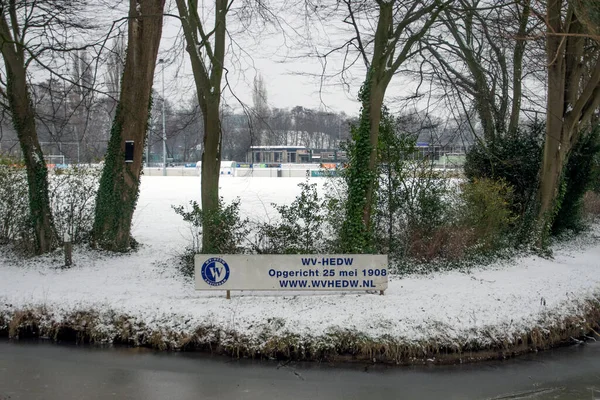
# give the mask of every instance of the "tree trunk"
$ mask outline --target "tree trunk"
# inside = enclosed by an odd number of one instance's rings
[[[371,214],[375,200],[378,177],[378,148],[380,123],[385,92],[394,74],[403,63],[414,54],[411,49],[424,36],[445,6],[437,1],[417,9],[420,2],[414,2],[405,13],[399,12],[395,0],[376,0],[379,11],[374,38],[372,39],[373,49],[370,63],[367,54],[363,47],[359,25],[356,20],[352,2],[346,2],[349,14],[348,23],[352,24],[357,35],[358,45],[367,69],[367,75],[359,97],[362,107],[359,127],[353,131],[353,141],[349,154],[349,166],[346,173],[346,180],[348,187],[348,198],[346,202],[346,216],[341,231],[342,250],[348,252],[359,252],[372,251]],[[408,27],[416,20],[426,21],[415,31]],[[399,40],[403,44],[398,48]]]
[[[28,196],[31,222],[35,238],[35,253],[40,254],[49,252],[57,246],[58,242],[52,216],[48,192],[48,173],[39,141],[35,121],[35,112],[31,99],[28,85],[23,43],[18,43],[21,38],[15,25],[11,31],[4,15],[0,19],[0,50],[3,57],[6,70],[6,93],[13,124],[17,133],[26,168],[28,185]],[[10,11],[16,15],[15,4],[11,2]],[[16,33],[17,37],[12,38],[12,33]],[[16,25],[16,18],[11,22]]]
[[[379,3],[379,17],[374,42],[374,48],[371,66],[368,71],[359,96],[362,106],[360,122],[354,134],[349,166],[347,173],[348,197],[346,204],[346,214],[341,233],[341,241],[345,252],[361,252],[370,251],[371,245],[371,218],[377,183],[377,175],[379,128],[384,97],[386,89],[392,74],[390,63],[393,52],[389,46],[389,37],[393,23],[393,2]]]
[[[558,140],[552,140],[547,137],[545,142],[542,169],[540,178],[539,199],[539,217],[542,231],[539,240],[539,245],[543,244],[542,242],[545,237],[554,217],[554,204],[559,194],[561,175],[567,156],[566,146],[562,146]]]
[[[498,124],[501,128],[503,123],[495,118],[495,110],[494,97],[491,92],[480,58],[476,55],[473,42],[473,18],[476,14],[476,10],[471,9],[466,11],[465,22],[465,26],[468,34],[466,39],[460,34],[461,30],[456,23],[454,15],[447,10],[445,13],[445,18],[444,22],[448,27],[458,47],[462,53],[467,67],[473,79],[473,87],[475,108],[480,119],[484,136],[486,143],[493,145],[496,137]],[[500,64],[500,60],[498,56],[498,64]]]
[[[219,111],[220,97],[215,97],[207,105],[206,111],[204,115],[205,132],[204,139],[204,148],[202,157],[201,184],[201,199],[203,214],[214,217],[219,210],[219,186],[221,151],[221,127]],[[213,253],[220,251],[214,247],[214,239],[219,233],[210,218],[203,218],[202,253]]]
[[[209,35],[198,13],[196,0],[176,0],[186,42],[186,49],[190,57],[199,105],[203,113],[204,129],[204,146],[202,158],[201,185],[201,200],[203,213],[209,218],[203,218],[202,249],[203,253],[218,252],[215,243],[215,238],[219,235],[218,227],[211,223],[219,209],[219,181],[222,137],[220,113],[221,82],[224,66],[226,32],[226,18],[229,7],[229,0],[215,0],[215,23],[214,28]],[[213,42],[209,41],[212,36]]]
[[[560,176],[568,149],[568,140],[565,144],[563,132],[563,117],[565,94],[564,65],[559,37],[549,37],[547,45],[548,59],[556,57],[553,63],[548,66],[548,81],[546,129],[542,167],[540,175],[539,204],[540,235],[538,244],[542,246],[542,241],[546,234],[551,222],[554,202],[558,194]]]
[[[97,198],[93,235],[94,244],[111,251],[128,251],[133,244],[131,236],[131,223],[138,196],[143,154],[147,130],[155,65],[162,32],[162,17],[165,0],[130,0],[128,43],[120,97],[112,128],[106,157]],[[125,163],[125,141],[134,141],[134,150],[132,162]]]
[[[538,195],[539,207],[538,214],[539,230],[536,245],[543,246],[556,213],[561,183],[561,175],[571,150],[579,139],[582,130],[589,128],[589,122],[600,104],[600,60],[589,58],[594,56],[585,51],[583,37],[586,33],[577,18],[572,3],[564,12],[561,0],[547,0],[547,12],[548,30],[547,37],[548,83],[546,125],[546,135]],[[593,65],[588,76],[585,76],[583,66],[589,63]]]
[[[348,189],[348,198],[346,204],[346,213],[341,232],[342,251],[350,253],[370,251],[371,245],[371,216],[377,185],[379,128],[385,90],[388,81],[381,82],[376,79],[376,70],[369,70],[364,86],[361,90],[360,99],[362,103],[362,108],[359,126],[353,134],[353,143],[349,155],[349,165],[346,178]]]
[[[522,6],[522,11],[518,14],[520,19],[519,24],[519,30],[517,35],[513,58],[513,87],[512,106],[510,116],[508,132],[511,134],[516,134],[519,122],[522,97],[523,61],[526,45],[525,37],[527,33],[527,26],[530,14],[530,0],[524,0]]]
[[[393,17],[393,2],[379,3],[379,16],[375,35],[375,39],[371,70],[367,72],[366,83],[368,92],[363,94],[361,99],[363,111],[361,119],[368,118],[368,160],[366,165],[356,165],[360,169],[364,168],[366,174],[364,182],[364,201],[362,198],[362,222],[365,233],[370,235],[372,210],[377,186],[377,174],[379,131],[384,96],[391,77],[391,59],[393,52],[390,48],[390,36],[393,31],[394,22]]]
[[[367,107],[370,111],[370,129],[369,133],[370,151],[368,169],[373,176],[368,182],[366,193],[366,201],[363,210],[363,223],[367,231],[370,231],[371,225],[371,217],[377,181],[376,175],[378,158],[378,153],[379,131],[385,90],[387,85],[380,82],[373,82],[368,104],[364,104],[363,107]]]
[[[35,122],[35,113],[32,105],[26,80],[25,66],[19,65],[15,66],[7,65],[7,93],[13,124],[17,133],[26,166],[29,198],[29,205],[31,216],[31,221],[35,236],[35,250],[37,254],[47,253],[57,247],[58,242],[52,216],[48,192],[48,172],[38,138]]]

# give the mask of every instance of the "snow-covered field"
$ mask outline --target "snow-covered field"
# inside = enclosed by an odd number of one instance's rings
[[[600,291],[600,226],[596,225],[585,237],[554,249],[553,260],[530,256],[467,273],[447,272],[432,275],[400,278],[391,277],[389,287],[384,296],[362,293],[296,293],[232,292],[232,300],[227,300],[224,293],[194,291],[193,282],[177,274],[174,260],[187,244],[188,228],[170,207],[199,199],[200,187],[199,177],[143,177],[138,207],[134,219],[134,237],[143,245],[138,252],[122,256],[113,256],[95,253],[83,248],[76,249],[73,256],[75,267],[60,270],[61,258],[59,254],[28,260],[15,259],[6,254],[0,255],[0,312],[43,306],[58,318],[78,310],[96,310],[128,315],[152,329],[191,333],[199,326],[211,326],[256,339],[266,331],[274,335],[294,334],[316,337],[340,330],[351,330],[372,338],[391,337],[410,343],[434,340],[446,344],[476,342],[483,346],[498,340],[523,334],[536,327],[546,327],[571,316],[582,315],[584,302]],[[299,192],[297,185],[303,179],[287,178],[222,178],[220,191],[227,202],[240,196],[242,213],[254,219],[267,218],[273,211],[270,203],[290,203]],[[321,188],[324,180],[315,177]]]

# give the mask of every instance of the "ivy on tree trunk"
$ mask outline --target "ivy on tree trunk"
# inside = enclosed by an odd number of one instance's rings
[[[570,2],[566,8],[561,0],[546,0],[548,22],[546,44],[548,67],[547,78],[546,133],[538,194],[538,222],[537,243],[540,248],[544,246],[555,216],[560,210],[562,175],[572,149],[577,143],[583,131],[590,128],[590,121],[600,104],[600,60],[591,52],[585,50],[586,36],[591,33],[582,22],[576,12],[574,4]],[[584,66],[591,65],[586,74]]]
[[[128,43],[120,97],[113,123],[96,203],[95,217],[93,231],[93,243],[97,246],[112,251],[127,251],[135,244],[131,236],[131,224],[138,197],[143,153],[145,143],[151,104],[151,94],[155,67],[162,31],[163,12],[165,0],[130,0]],[[125,163],[125,143],[128,139],[134,142],[133,161]]]
[[[57,246],[58,242],[52,216],[48,192],[48,172],[41,147],[38,139],[35,118],[35,111],[32,103],[27,80],[27,73],[25,61],[25,48],[23,43],[19,43],[23,38],[19,36],[19,29],[16,16],[17,12],[16,4],[12,1],[7,7],[11,14],[12,29],[10,28],[4,12],[0,19],[0,47],[6,70],[6,95],[13,124],[17,134],[22,151],[27,174],[29,207],[30,211],[31,223],[35,238],[35,253],[40,254],[51,251]]]
[[[403,2],[392,0],[375,0],[378,10],[375,33],[373,39],[360,38],[362,26],[356,20],[362,9],[359,3],[346,2],[348,13],[347,21],[354,27],[360,51],[368,72],[359,97],[362,107],[359,125],[353,132],[353,142],[350,148],[350,161],[347,173],[348,197],[346,208],[346,219],[343,224],[341,235],[342,244],[344,252],[371,252],[373,247],[371,241],[371,216],[376,195],[377,186],[379,129],[385,92],[393,76],[400,66],[414,54],[413,47],[428,31],[441,12],[450,2],[445,0],[417,1],[410,3],[409,10],[404,9]],[[368,42],[372,43],[372,53],[368,54],[364,46]],[[412,24],[424,18],[425,22],[411,30]]]
[[[352,142],[349,146],[348,153],[349,164],[345,175],[348,192],[348,197],[346,203],[345,219],[342,226],[341,235],[342,250],[347,253],[358,253],[367,252],[371,245],[371,234],[368,223],[364,219],[371,216],[365,214],[365,210],[371,211],[370,204],[366,204],[374,197],[368,194],[369,190],[374,191],[376,174],[369,168],[372,151],[377,151],[377,146],[373,147],[371,141],[371,82],[372,72],[370,71],[359,95],[359,99],[363,105],[358,126],[352,128]]]

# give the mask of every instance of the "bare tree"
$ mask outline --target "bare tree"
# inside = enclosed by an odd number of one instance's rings
[[[234,0],[214,0],[214,14],[208,23],[199,16],[197,0],[176,0],[179,17],[181,21],[186,44],[186,49],[190,57],[199,105],[202,112],[204,129],[203,146],[201,165],[201,200],[203,212],[209,215],[215,215],[219,208],[219,176],[222,148],[221,96],[222,96],[226,44],[228,38],[227,19],[233,7]],[[211,224],[212,218],[204,218],[203,223],[202,248],[204,253],[218,251],[214,245],[214,238],[219,234]],[[242,11],[242,17],[251,17]],[[264,3],[260,2],[260,7],[264,7]]]
[[[72,84],[66,99],[71,110],[71,117],[69,122],[72,139],[76,147],[76,157],[77,163],[80,163],[82,158],[82,146],[87,137],[90,124],[90,119],[95,98],[94,85],[94,68],[89,54],[87,50],[78,50],[71,54],[72,61],[71,76]]]
[[[461,112],[467,112],[472,103],[482,127],[485,142],[492,145],[497,135],[501,135],[507,132],[516,132],[520,119],[524,77],[528,71],[524,67],[524,57],[528,36],[535,25],[530,22],[531,11],[530,0],[495,3],[479,0],[458,0],[441,14],[439,27],[424,38],[422,44],[424,51],[421,65],[427,65],[435,85],[443,87],[445,94],[450,93],[450,107],[462,108]],[[426,74],[421,68],[420,74]]]
[[[220,115],[220,111],[226,40],[226,21],[231,5],[227,0],[215,0],[214,15],[214,26],[208,30],[198,13],[198,5],[197,0],[176,0],[186,42],[186,49],[190,57],[199,104],[202,111],[205,132],[203,142],[203,151],[201,163],[201,200],[203,213],[212,214],[218,213],[219,201],[218,186],[221,156],[222,134]],[[210,218],[204,218],[203,223],[202,248],[204,252],[213,252],[213,239],[218,234],[210,225]]]
[[[253,124],[257,133],[256,142],[260,145],[272,145],[274,140],[272,131],[268,126],[269,110],[267,98],[267,91],[263,76],[259,74],[254,78],[252,95],[254,108],[253,112],[256,122]]]
[[[162,130],[163,126],[162,113],[163,100],[165,106],[164,108],[166,132],[166,143],[167,157],[172,159],[176,162],[198,161],[196,157],[198,146],[201,142],[202,134],[202,117],[195,96],[190,101],[184,102],[182,106],[176,107],[177,104],[167,99],[163,99],[161,95],[153,90],[153,99],[148,131],[147,148],[150,154],[161,153],[163,139]]]
[[[138,197],[143,154],[147,131],[152,88],[156,61],[162,32],[163,13],[165,0],[129,0],[128,43],[121,90],[113,124],[96,204],[93,232],[93,240],[96,245],[111,251],[128,251],[134,242],[131,237],[131,223]],[[134,141],[133,159],[126,163],[125,156],[126,141]]]
[[[358,53],[357,58],[363,62],[367,72],[360,98],[362,105],[361,117],[356,137],[354,157],[350,161],[348,176],[349,191],[346,206],[346,217],[342,231],[342,241],[346,247],[345,251],[364,251],[369,246],[372,208],[376,184],[377,154],[382,107],[387,89],[393,77],[404,63],[415,55],[415,46],[429,30],[449,1],[435,0],[424,1],[418,0],[361,0],[342,0],[338,3],[345,9],[343,22],[351,27],[353,36],[343,45],[335,50],[344,50],[347,54],[355,49]],[[346,57],[343,65],[351,66],[354,62],[346,64]]]
[[[252,143],[252,138],[246,115],[245,114],[235,113],[230,107],[222,107],[221,120],[222,118],[223,142],[223,160],[238,160],[243,161]]]
[[[121,89],[121,82],[126,55],[126,38],[123,32],[120,29],[113,41],[112,47],[109,54],[107,62],[106,80],[107,92],[111,98],[118,99]]]
[[[51,212],[48,194],[48,173],[38,136],[35,115],[28,78],[28,69],[33,63],[48,68],[39,60],[51,51],[66,51],[66,39],[62,33],[66,30],[82,28],[84,23],[80,15],[75,15],[75,11],[79,5],[77,1],[59,1],[41,0],[36,2],[12,0],[3,2],[0,6],[0,50],[4,63],[4,76],[1,83],[4,87],[0,92],[3,107],[9,112],[18,137],[26,167],[29,192],[29,204],[32,225],[35,236],[35,249],[37,253],[44,253],[53,250],[58,242]]]

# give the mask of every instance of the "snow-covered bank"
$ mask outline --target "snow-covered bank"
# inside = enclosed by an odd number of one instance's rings
[[[332,357],[339,353],[350,354],[360,358],[379,358],[387,361],[406,362],[406,357],[435,358],[435,351],[501,350],[510,353],[512,346],[543,347],[574,335],[579,336],[597,326],[590,319],[600,311],[595,295],[600,292],[600,228],[597,224],[583,239],[555,248],[553,260],[531,256],[468,273],[446,272],[428,276],[392,278],[385,296],[359,293],[232,293],[232,300],[226,300],[223,293],[195,292],[192,281],[179,276],[173,261],[186,244],[187,227],[170,208],[199,197],[198,177],[144,177],[133,234],[143,245],[138,252],[122,256],[110,256],[79,248],[72,254],[76,266],[65,270],[58,268],[61,264],[61,253],[23,261],[4,253],[0,257],[0,330],[17,332],[34,319],[37,325],[33,329],[46,336],[56,336],[61,322],[85,336],[100,340],[118,340],[130,343],[172,348],[204,347],[235,354],[281,356],[304,358]],[[270,203],[290,202],[298,192],[296,178],[230,178],[221,180],[222,192],[226,200],[241,197],[242,212],[254,218],[266,217],[272,209]]]

